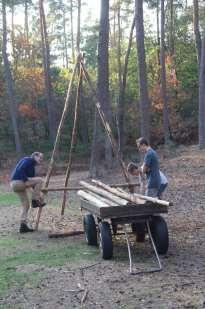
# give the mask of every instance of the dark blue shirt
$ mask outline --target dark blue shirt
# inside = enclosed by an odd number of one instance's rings
[[[15,168],[12,173],[11,178],[11,180],[20,180],[24,182],[26,182],[28,179],[28,177],[34,177],[35,175],[35,170],[36,160],[35,162],[34,158],[28,157],[24,157],[18,162]]]
[[[149,149],[145,155],[144,160],[145,165],[148,167],[148,170],[146,174],[147,176],[148,185],[146,186],[149,188],[154,188],[158,189],[159,188],[161,184],[161,180],[159,170],[159,166],[157,153],[151,148],[149,148]]]

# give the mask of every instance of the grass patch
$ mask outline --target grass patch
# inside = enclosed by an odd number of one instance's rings
[[[11,234],[0,240],[0,297],[4,296],[8,294],[10,289],[26,286],[35,288],[36,285],[43,279],[46,274],[46,270],[41,266],[50,267],[55,267],[62,266],[70,262],[80,265],[82,262],[95,260],[98,253],[97,248],[88,247],[84,242],[80,241],[75,243],[60,240],[54,243],[48,239],[47,248],[43,249],[39,249],[37,240],[30,239],[27,241],[13,237],[13,239]],[[25,268],[30,265],[37,265],[41,269],[36,272],[32,270],[28,271]],[[20,271],[20,270],[23,265],[24,271]]]
[[[0,192],[0,207],[5,206],[16,205],[20,205],[20,201],[17,195],[13,192]]]

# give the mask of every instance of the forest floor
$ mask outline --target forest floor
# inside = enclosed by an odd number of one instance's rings
[[[4,309],[11,308],[20,309],[41,308],[45,309],[82,308],[96,309],[100,308],[113,309],[123,308],[130,309],[176,309],[180,308],[195,309],[205,308],[205,152],[197,150],[196,146],[178,148],[176,152],[172,153],[160,151],[162,169],[166,174],[169,180],[169,186],[164,196],[165,200],[173,201],[174,205],[164,217],[168,225],[170,243],[168,253],[160,258],[164,269],[160,272],[135,275],[129,275],[129,262],[126,242],[123,236],[114,237],[114,255],[112,260],[102,260],[98,248],[87,246],[83,235],[65,238],[48,238],[48,232],[58,229],[67,230],[82,229],[82,222],[79,199],[73,191],[70,195],[70,205],[66,210],[64,218],[60,221],[60,194],[53,193],[48,195],[48,205],[43,211],[38,233],[18,234],[20,209],[19,203],[15,196],[10,192],[8,184],[2,181],[0,187],[0,205],[1,209],[0,224],[0,308]],[[143,270],[155,267],[156,263],[149,241],[147,239],[144,243],[132,242],[132,250],[134,266],[137,270]],[[77,185],[78,181],[87,177],[87,171],[75,172],[72,176],[72,185]],[[119,182],[120,176],[115,171],[106,176],[105,182]],[[52,178],[53,183],[61,182],[63,177],[57,176]],[[31,212],[30,217],[32,222],[35,214]]]

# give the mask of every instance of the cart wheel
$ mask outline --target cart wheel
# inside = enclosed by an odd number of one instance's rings
[[[150,224],[150,228],[152,236],[153,237],[156,248],[159,254],[166,254],[168,249],[169,243],[169,238],[167,225],[165,219],[160,216],[154,216]]]
[[[83,217],[83,222],[85,235],[86,241],[88,245],[97,246],[97,231],[95,222],[94,218],[92,214],[88,214]]]
[[[99,240],[100,248],[103,260],[104,259],[111,259],[113,255],[113,246],[112,237],[109,224],[108,222],[100,222],[99,225]]]
[[[132,223],[131,226],[133,232],[136,233],[136,241],[139,242],[144,242],[145,240],[145,233],[146,235],[145,228],[145,223],[141,222],[137,223]]]

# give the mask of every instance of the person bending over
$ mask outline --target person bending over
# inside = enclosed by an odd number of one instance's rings
[[[129,173],[133,176],[137,176],[139,177],[140,185],[140,193],[143,193],[143,176],[141,170],[141,169],[138,165],[133,162],[130,162],[128,165],[127,169],[128,173]],[[166,188],[168,184],[168,182],[167,178],[164,173],[160,170],[159,170],[161,182],[161,184],[158,191],[157,196],[160,199],[162,199],[162,194]]]
[[[148,142],[145,138],[141,137],[135,141],[140,152],[144,154],[144,157],[143,164],[140,168],[141,172],[146,174],[147,180],[146,195],[152,197],[156,197],[158,196],[158,192],[161,184],[161,181],[159,169],[159,163],[157,153],[150,146]]]
[[[35,177],[35,169],[36,165],[41,164],[43,160],[43,154],[40,152],[34,152],[31,156],[25,157],[20,160],[17,164],[12,172],[11,176],[11,180],[10,184],[12,189],[19,197],[21,201],[22,206],[22,210],[20,222],[20,226],[19,233],[33,232],[34,230],[28,227],[27,223],[28,219],[28,212],[30,207],[30,203],[28,195],[27,189],[32,188],[32,198],[31,205],[33,208],[46,206],[42,196],[41,191],[43,181],[41,177]]]

